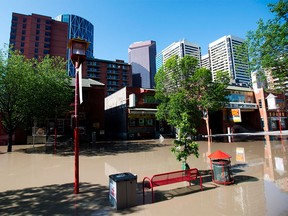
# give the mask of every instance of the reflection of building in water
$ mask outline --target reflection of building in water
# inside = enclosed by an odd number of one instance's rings
[[[287,160],[287,152],[288,148],[287,139],[276,140],[272,140],[270,136],[265,136],[266,143],[265,148],[265,162],[264,167],[265,179],[274,182],[278,188],[287,192],[288,192],[288,178],[287,169],[288,165]]]

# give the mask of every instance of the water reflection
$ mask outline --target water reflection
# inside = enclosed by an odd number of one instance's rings
[[[281,136],[279,141],[278,137],[265,136],[265,157],[264,172],[265,174],[264,179],[269,181],[273,181],[277,187],[286,192],[288,192],[288,182],[287,165],[287,151],[288,147],[287,140],[286,138]]]

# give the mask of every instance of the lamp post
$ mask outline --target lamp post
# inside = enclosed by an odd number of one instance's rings
[[[79,137],[78,118],[78,114],[79,94],[78,96],[79,88],[79,79],[82,79],[82,77],[79,77],[79,68],[81,64],[85,61],[86,57],[86,51],[89,45],[89,43],[84,40],[80,39],[74,39],[74,38],[69,41],[68,47],[70,48],[70,53],[71,51],[70,57],[72,61],[76,71],[75,74],[75,94],[74,101],[75,99],[74,106],[74,118],[75,122],[74,133],[74,144],[75,166],[75,172],[74,189],[74,193],[77,194],[79,193]]]

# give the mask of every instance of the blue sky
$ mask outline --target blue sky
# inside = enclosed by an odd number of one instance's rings
[[[12,12],[29,15],[33,13],[44,15],[54,18],[61,14],[74,14],[84,18],[91,22],[94,26],[94,56],[101,59],[112,60],[119,59],[128,61],[128,46],[134,42],[149,40],[155,40],[157,45],[157,53],[174,42],[183,39],[200,45],[202,50],[202,55],[207,54],[208,44],[225,35],[232,35],[245,38],[247,31],[256,29],[258,20],[262,18],[266,20],[272,17],[272,14],[267,6],[268,3],[274,3],[278,0],[81,0],[83,1],[75,0],[10,0],[6,1],[2,0],[0,9],[1,21],[0,48],[3,48],[4,44],[9,42]]]

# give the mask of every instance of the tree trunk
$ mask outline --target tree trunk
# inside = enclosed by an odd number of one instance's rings
[[[12,146],[13,136],[13,132],[12,131],[8,131],[8,139],[7,152],[12,152]]]

